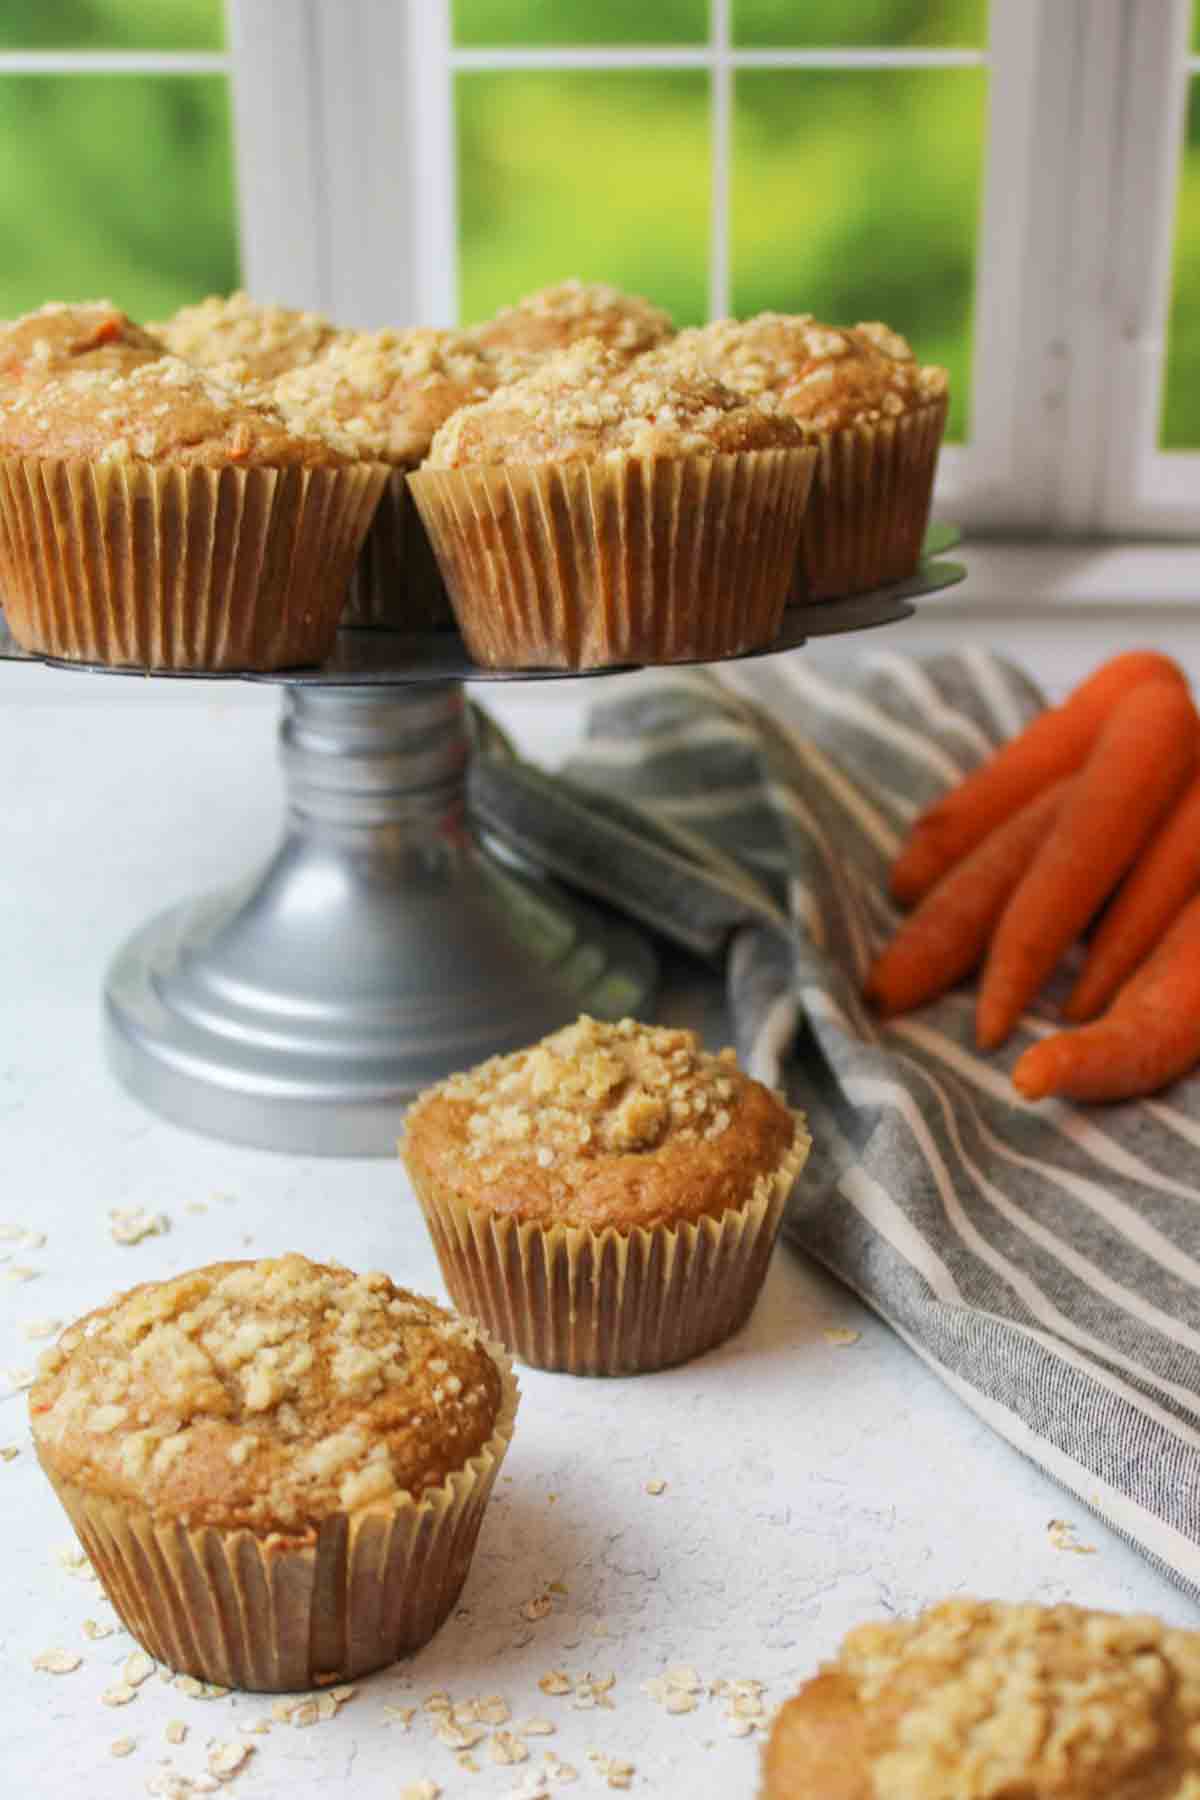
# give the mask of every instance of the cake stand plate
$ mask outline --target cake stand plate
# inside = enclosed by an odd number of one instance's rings
[[[282,687],[280,746],[288,804],[283,840],[263,869],[233,889],[182,904],[142,925],[118,951],[103,995],[108,1056],[121,1081],[142,1103],[176,1123],[232,1141],[295,1153],[393,1155],[405,1104],[415,1093],[454,1070],[539,1038],[584,1011],[602,1018],[650,1014],[657,982],[657,958],[643,934],[625,918],[580,900],[467,821],[466,780],[472,745],[463,682],[570,678],[570,671],[483,671],[471,663],[458,635],[343,631],[331,660],[319,669],[181,679],[243,679]],[[909,582],[850,600],[789,609],[785,631],[768,654],[795,648],[812,636],[882,625],[912,613],[912,599],[962,579],[957,563],[931,561]],[[0,618],[0,660],[38,661],[15,646]],[[106,675],[147,673],[103,668]]]

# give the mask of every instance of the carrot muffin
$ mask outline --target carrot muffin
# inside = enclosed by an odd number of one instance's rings
[[[50,363],[38,379],[0,385],[0,574],[9,625],[23,648],[67,659],[162,669],[269,669],[322,661],[332,644],[349,577],[387,475],[383,467],[363,461],[352,437],[291,431],[278,410],[233,393],[180,359],[130,347],[118,367],[112,346]]]
[[[571,279],[528,295],[473,329],[474,338],[489,349],[544,354],[559,350],[583,338],[595,338],[627,359],[672,337],[675,325],[668,314],[640,296],[626,294],[614,286]]]
[[[905,339],[881,323],[867,323],[845,330],[818,323],[809,315],[761,314],[745,323],[727,319],[682,334],[661,354],[694,357],[740,392],[775,395],[821,453],[804,527],[795,599],[810,600],[839,597],[906,578],[917,568],[927,520],[937,457],[948,407],[948,378],[944,368],[919,365]]]
[[[155,1658],[207,1680],[258,1690],[295,1690],[364,1673],[420,1647],[446,1618],[466,1576],[486,1501],[511,1437],[518,1390],[506,1358],[471,1325],[376,1273],[364,1276],[290,1255],[279,1259],[218,1263],[120,1295],[64,1332],[43,1358],[29,1400],[36,1453],[122,1621]]]
[[[237,363],[251,380],[267,380],[311,360],[332,341],[338,329],[326,317],[313,312],[256,302],[240,289],[227,296],[212,295],[197,303],[180,309],[170,319],[149,328],[172,353],[202,367]]]
[[[617,664],[711,659],[767,646],[778,632],[816,453],[772,394],[757,400],[736,394],[693,362],[641,368],[591,338],[545,359],[534,372],[452,415],[434,436],[429,456],[410,482],[470,653],[483,666],[586,668]]]
[[[163,355],[166,346],[107,300],[74,305],[50,303],[13,321],[0,322],[0,385],[9,381],[39,381],[72,367],[128,369]]]
[[[585,1016],[529,1049],[495,1058],[426,1092],[409,1112],[401,1151],[426,1219],[449,1293],[530,1365],[580,1374],[624,1374],[653,1370],[694,1357],[725,1339],[745,1321],[761,1288],[782,1211],[810,1148],[803,1121],[772,1092],[738,1070],[732,1050],[710,1056],[691,1032],[624,1022],[605,1025]]]
[[[940,1604],[911,1621],[868,1624],[848,1634],[839,1653],[778,1713],[764,1756],[762,1800],[987,1800],[1184,1800],[1200,1791],[1200,1633],[1170,1629],[1150,1616],[1123,1617],[1069,1606],[1010,1605],[959,1599]]]
[[[331,424],[353,438],[361,454],[388,465],[392,472],[357,565],[342,624],[412,629],[454,622],[432,551],[409,497],[404,473],[417,467],[428,452],[435,430],[460,406],[484,396],[501,378],[500,366],[466,334],[452,330],[416,329],[340,333],[315,360],[285,372],[269,387],[270,396],[293,428],[304,432]]]

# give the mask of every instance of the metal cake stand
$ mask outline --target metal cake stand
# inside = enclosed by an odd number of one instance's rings
[[[108,972],[104,998],[107,1051],[116,1075],[142,1103],[179,1124],[246,1145],[320,1154],[393,1154],[403,1105],[421,1088],[484,1057],[529,1043],[584,1011],[606,1019],[649,1011],[658,971],[653,949],[629,922],[572,896],[502,844],[475,831],[466,813],[466,779],[473,746],[463,683],[572,678],[557,671],[497,672],[477,668],[453,631],[412,637],[381,631],[342,631],[332,658],[318,669],[226,676],[161,675],[160,679],[236,679],[281,687],[280,747],[288,805],[282,841],[264,867],[232,889],[183,903],[143,924],[119,950]],[[911,614],[911,600],[963,579],[958,563],[927,559],[911,581],[846,601],[789,609],[783,634],[765,655],[796,649],[809,638],[885,624]],[[17,647],[0,617],[0,660],[40,662]],[[56,662],[55,667],[145,678],[145,672]],[[949,547],[944,532],[927,550]]]

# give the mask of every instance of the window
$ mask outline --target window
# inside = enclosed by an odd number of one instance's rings
[[[238,279],[232,150],[221,0],[24,0],[6,0],[0,15],[0,237],[6,250],[0,269],[0,316],[12,316],[48,299],[110,296],[139,319],[160,317],[203,291],[235,285]]]

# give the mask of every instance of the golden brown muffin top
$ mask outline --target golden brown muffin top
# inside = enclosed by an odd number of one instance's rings
[[[671,316],[642,297],[628,294],[611,285],[570,279],[525,296],[514,305],[503,308],[493,318],[473,328],[475,340],[490,348],[542,353],[557,351],[583,338],[595,337],[627,358],[671,338],[675,329]]]
[[[11,321],[0,323],[0,385],[9,380],[40,381],[78,363],[92,368],[130,366],[162,356],[164,345],[107,300],[75,304],[51,303]]]
[[[364,453],[393,464],[415,467],[428,451],[435,430],[460,406],[483,397],[501,378],[500,367],[469,336],[456,330],[414,329],[340,333],[314,361],[285,372],[272,383],[269,395],[293,427],[305,432],[331,422],[360,445]]]
[[[943,367],[919,365],[905,339],[879,322],[864,323],[847,330],[822,324],[809,315],[789,315],[767,312],[746,321],[725,319],[683,332],[657,355],[668,361],[674,354],[695,358],[736,389],[751,394],[776,393],[787,410],[813,430],[822,431],[899,416],[946,396],[949,380]]]
[[[764,1758],[763,1800],[940,1800],[1176,1800],[1200,1800],[1200,1633],[1170,1629],[1150,1616],[1125,1617],[1068,1606],[1013,1605],[958,1599],[936,1606],[911,1621],[867,1625],[849,1633],[838,1656],[779,1713]]]
[[[641,1025],[629,1019],[610,1025],[585,1016],[528,1049],[491,1059],[470,1072],[454,1076],[420,1097],[408,1116],[402,1154],[418,1182],[446,1187],[471,1205],[526,1221],[624,1229],[718,1216],[766,1192],[791,1152],[808,1148],[802,1123],[774,1093],[738,1070],[732,1050],[706,1054],[690,1031]]]
[[[122,1294],[67,1330],[44,1356],[29,1398],[37,1454],[52,1472],[98,1492],[195,1525],[304,1532],[333,1513],[420,1495],[463,1467],[489,1441],[501,1411],[503,1385],[498,1364],[473,1325],[374,1273],[363,1276],[291,1255],[274,1260],[218,1263]]]
[[[253,301],[246,292],[239,290],[227,296],[214,295],[176,312],[170,319],[150,327],[172,353],[203,367],[240,360],[255,379],[266,380],[312,359],[334,338],[337,328],[321,314]]]
[[[0,384],[0,453],[25,456],[79,457],[103,463],[138,463],[216,467],[338,467],[362,459],[357,443],[334,429],[302,435],[292,430],[276,408],[220,385],[209,373],[170,355],[115,366],[96,366],[92,356],[82,356],[36,383]]]
[[[435,434],[427,463],[429,468],[451,468],[471,464],[538,463],[602,458],[703,455],[805,446],[805,434],[770,392],[754,399],[735,392],[694,361],[629,363],[594,339],[584,339],[540,363],[531,373],[494,390],[486,400],[458,410]]]

